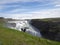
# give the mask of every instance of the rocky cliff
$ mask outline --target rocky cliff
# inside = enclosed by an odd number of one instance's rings
[[[48,39],[53,40],[60,41],[60,17],[59,19],[55,18],[57,19],[37,19],[31,20],[31,24],[40,30],[41,33],[43,37]]]

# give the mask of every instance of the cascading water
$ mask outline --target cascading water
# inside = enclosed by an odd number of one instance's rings
[[[34,36],[42,37],[41,36],[41,34],[39,30],[30,24],[30,21],[26,20],[23,20],[19,21],[8,21],[7,26],[8,27],[14,29],[20,30],[20,31],[24,31],[25,28],[25,32],[26,32],[33,35]],[[22,30],[22,29],[23,29],[24,30]]]

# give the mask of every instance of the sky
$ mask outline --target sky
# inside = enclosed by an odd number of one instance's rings
[[[31,19],[40,18],[38,19],[43,18],[49,18],[60,17],[60,0],[0,0],[0,17],[12,18],[17,19],[27,19],[25,18],[30,19]]]

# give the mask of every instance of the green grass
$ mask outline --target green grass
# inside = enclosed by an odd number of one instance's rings
[[[27,33],[22,32],[12,29],[6,28],[2,26],[2,23],[0,23],[0,45],[60,45],[60,42],[53,41],[41,38],[36,37],[31,35]]]

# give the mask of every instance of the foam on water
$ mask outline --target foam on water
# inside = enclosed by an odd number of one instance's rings
[[[20,20],[22,21],[8,21],[7,24],[8,29],[9,28],[16,29],[20,31],[22,31],[21,28],[23,28],[24,29],[25,27],[29,28],[25,30],[27,31],[24,32],[26,32],[33,35],[34,36],[42,37],[41,36],[41,34],[39,30],[30,24],[30,21],[24,20]]]

